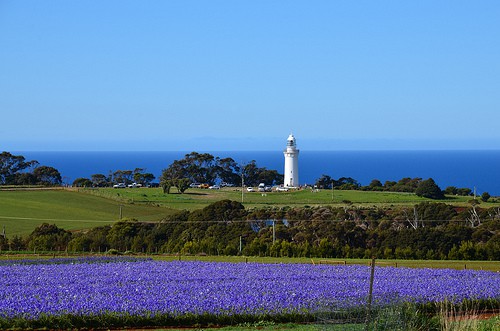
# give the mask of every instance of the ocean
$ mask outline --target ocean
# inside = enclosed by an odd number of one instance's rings
[[[500,150],[486,150],[482,151],[299,151],[299,180],[301,184],[313,184],[323,173],[335,179],[342,177],[352,177],[363,185],[368,185],[374,178],[383,182],[387,180],[396,181],[405,177],[433,178],[442,189],[450,186],[476,188],[477,193],[487,192],[495,196],[500,195]],[[132,170],[142,168],[159,178],[163,169],[167,168],[175,159],[182,159],[187,152],[166,151],[162,152],[13,152],[13,154],[22,155],[28,160],[36,160],[42,165],[52,166],[60,171],[64,183],[71,184],[77,177],[88,177],[97,173],[106,174],[118,170]],[[220,158],[229,157],[242,164],[255,160],[258,166],[283,172],[284,158],[282,151],[211,151],[207,152]]]

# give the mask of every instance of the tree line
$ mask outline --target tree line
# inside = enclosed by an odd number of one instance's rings
[[[176,187],[179,193],[183,193],[189,188],[191,183],[202,183],[210,185],[217,183],[223,183],[230,186],[239,186],[243,183],[249,186],[255,186],[262,182],[272,185],[283,182],[283,175],[279,174],[276,170],[270,170],[264,167],[258,167],[255,159],[248,163],[241,165],[231,158],[222,158],[214,156],[208,153],[191,152],[182,159],[174,160],[167,168],[163,170],[160,179],[160,184],[163,188],[165,193],[169,193],[171,187]],[[73,182],[73,186],[80,187],[109,187],[115,184],[122,183],[127,185],[133,182],[148,186],[154,181],[155,177],[152,173],[148,173],[142,168],[137,168],[133,170],[119,170],[111,172],[107,175],[103,174],[94,174],[89,178],[78,178]]]
[[[53,167],[41,165],[35,160],[27,161],[23,155],[14,155],[5,151],[0,154],[0,185],[35,185],[52,186],[61,185],[62,181],[62,177],[58,170]]]
[[[414,178],[407,177],[403,178],[398,181],[386,181],[383,183],[377,179],[373,179],[369,185],[363,186],[356,180],[350,177],[342,177],[337,180],[328,175],[324,174],[316,180],[315,185],[318,188],[328,189],[349,190],[376,191],[401,192],[414,193],[419,196],[434,199],[441,199],[445,198],[445,194],[451,195],[470,196],[474,193],[470,188],[458,188],[454,186],[449,186],[443,191],[432,178],[424,180],[418,177]],[[487,192],[483,192],[481,196],[483,201],[487,201],[492,196]]]
[[[149,186],[153,181],[156,177],[151,173],[145,172],[145,168],[136,168],[133,170],[118,170],[111,172],[107,175],[103,174],[95,174],[91,175],[90,179],[82,177],[78,178],[73,181],[73,187],[110,187],[116,184],[121,183],[128,185],[132,183],[137,183],[145,186]]]
[[[245,164],[240,164],[230,157],[224,158],[216,157],[208,153],[191,152],[182,159],[176,160],[163,171],[160,179],[160,183],[166,193],[169,193],[171,187],[175,185],[181,194],[188,188],[191,183],[204,183],[210,185],[220,182],[230,186],[239,186],[243,185],[252,186],[256,186],[260,183],[265,183],[268,185],[275,185],[283,183],[283,175],[274,170],[270,170],[265,167],[258,167],[255,159]]]
[[[412,207],[386,208],[358,208],[353,206],[335,207],[273,207],[247,210],[240,202],[223,200],[196,211],[182,211],[157,223],[144,223],[131,219],[119,220],[111,226],[104,226],[73,233],[49,224],[40,225],[27,237],[0,238],[0,249],[47,251],[104,252],[113,249],[123,252],[150,253],[299,257],[344,258],[369,258],[373,256],[380,258],[419,259],[500,260],[500,208],[482,209],[478,207],[456,207],[442,203],[420,203]]]

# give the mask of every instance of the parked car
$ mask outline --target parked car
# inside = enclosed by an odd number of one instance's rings
[[[252,187],[247,187],[247,191],[250,192],[255,192],[255,189]]]
[[[209,187],[209,189],[213,189],[216,190],[220,189],[220,186],[218,185],[213,185]]]
[[[289,190],[288,187],[286,187],[280,186],[276,188],[276,191],[287,192]]]
[[[130,188],[137,188],[142,187],[142,184],[134,183],[130,184],[127,186]]]
[[[199,188],[200,187],[200,183],[192,183],[188,186],[190,186],[190,188]]]
[[[199,187],[199,188],[206,189],[207,189],[211,186],[209,184],[203,183],[204,184],[200,184]]]
[[[125,183],[120,183],[113,185],[113,188],[126,188],[126,187]]]

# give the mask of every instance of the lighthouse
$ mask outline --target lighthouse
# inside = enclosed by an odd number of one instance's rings
[[[296,140],[292,133],[290,134],[287,140],[286,148],[284,151],[285,164],[284,169],[284,187],[299,187],[298,159],[299,151],[296,147]]]

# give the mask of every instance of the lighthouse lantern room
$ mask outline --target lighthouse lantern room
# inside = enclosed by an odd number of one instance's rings
[[[287,140],[287,145],[284,151],[285,164],[284,169],[284,187],[299,187],[298,159],[299,151],[296,147],[296,140],[292,133],[290,134]]]

